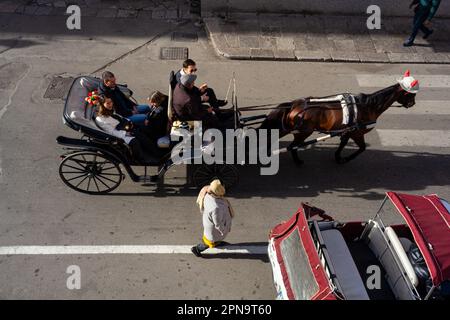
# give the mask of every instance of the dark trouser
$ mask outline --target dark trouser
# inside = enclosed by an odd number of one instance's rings
[[[131,151],[133,159],[139,162],[143,162],[145,158],[144,153],[144,151],[138,139],[135,138],[130,141],[129,146],[131,149]]]
[[[235,125],[234,123],[235,121],[235,115],[234,110],[215,110],[216,114],[220,122],[220,125],[225,129],[234,129]]]
[[[413,42],[417,35],[419,30],[426,34],[430,32],[430,30],[426,27],[423,24],[429,15],[430,9],[429,7],[424,7],[420,5],[417,8],[413,21],[413,28],[409,40]]]
[[[157,146],[156,142],[148,136],[143,128],[139,128],[134,130],[133,134],[135,138],[129,143],[134,159],[143,162],[146,158],[145,154],[148,154],[156,158],[160,156],[160,151]]]
[[[219,108],[218,104],[218,100],[213,89],[211,88],[207,88],[205,91],[206,94],[209,98],[208,102],[210,106],[214,108],[214,109]]]
[[[211,114],[203,118],[202,120],[202,128],[205,132],[205,130],[214,128],[220,130],[224,135],[226,131],[226,129],[234,129],[234,114],[230,113],[225,113],[216,114],[216,115]]]

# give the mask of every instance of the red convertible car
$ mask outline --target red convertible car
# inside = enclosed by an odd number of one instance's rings
[[[268,250],[278,299],[321,300],[328,299],[373,300],[381,299],[406,300],[448,299],[450,282],[450,204],[436,195],[421,196],[388,192],[383,204],[373,219],[362,222],[338,222],[322,210],[303,203],[296,213],[287,221],[276,226],[270,233]],[[400,219],[400,223],[394,221],[393,218]]]

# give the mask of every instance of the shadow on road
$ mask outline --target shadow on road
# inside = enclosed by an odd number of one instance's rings
[[[5,49],[1,50],[0,49],[0,54],[6,51],[14,48],[18,49],[19,48],[25,48],[41,44],[41,42],[30,40],[25,40],[17,38],[13,38],[9,39],[0,39],[0,47],[5,47]]]
[[[269,262],[268,256],[266,252],[268,243],[266,242],[246,242],[244,243],[235,243],[227,245],[224,249],[228,250],[248,248],[248,250],[251,252],[247,254],[243,253],[235,253],[226,251],[213,254],[203,254],[201,258],[208,259],[222,259],[259,260],[265,263]],[[252,248],[258,247],[258,250],[252,250]],[[216,250],[220,250],[219,246]]]
[[[337,146],[321,146],[300,152],[305,163],[301,168],[294,164],[289,154],[281,154],[280,159],[280,168],[278,174],[273,176],[260,176],[260,168],[253,166],[239,167],[240,180],[238,185],[227,193],[232,198],[242,199],[256,197],[282,198],[297,197],[306,197],[311,198],[326,193],[339,193],[337,197],[351,197],[355,196],[369,200],[380,200],[384,198],[384,192],[391,190],[400,190],[404,192],[419,192],[430,186],[450,186],[448,175],[443,175],[442,172],[450,172],[450,155],[425,152],[421,153],[406,151],[384,150],[373,150],[369,149],[352,162],[343,165],[335,164],[334,159],[334,152]],[[151,191],[138,192],[143,186],[136,185],[137,192],[129,193],[113,193],[108,195],[121,196],[150,196],[154,197],[179,196],[196,196],[198,191],[192,187],[184,186],[162,186]],[[347,149],[347,153],[354,151]]]
[[[265,263],[269,263],[270,262],[268,256],[263,254],[259,255],[251,255],[227,253],[220,253],[218,254],[210,255],[206,254],[202,255],[203,260],[204,259],[229,259],[250,260],[259,260]]]

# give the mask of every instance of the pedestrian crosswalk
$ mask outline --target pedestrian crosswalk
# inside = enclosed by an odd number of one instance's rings
[[[379,120],[384,122],[382,128],[378,125],[375,131],[377,135],[379,143],[384,147],[394,147],[417,148],[423,147],[436,148],[450,148],[450,98],[446,100],[450,86],[450,75],[441,74],[433,75],[413,74],[416,79],[419,79],[421,91],[416,95],[416,105],[408,109],[400,107],[391,107],[385,112],[384,117]],[[358,84],[362,91],[367,92],[374,91],[378,88],[383,88],[394,84],[401,75],[385,74],[357,74],[355,77]],[[419,128],[415,128],[408,124],[413,121],[419,121],[424,125]],[[395,123],[396,126],[392,128],[386,127],[386,123]],[[393,116],[393,121],[386,121],[386,117]],[[439,127],[435,127],[435,123],[439,123]],[[427,98],[422,100],[421,95]]]
[[[373,74],[359,74],[355,76],[360,87],[387,87],[393,84],[398,79],[402,76],[401,75]],[[419,80],[420,86],[422,88],[450,88],[450,75],[425,75],[411,74],[415,78]]]
[[[429,116],[438,115],[450,115],[450,100],[416,100],[416,105],[412,108],[408,109],[404,108],[389,108],[386,112],[386,114],[405,115],[431,115]],[[449,128],[450,130],[450,123]]]
[[[380,141],[383,146],[408,147],[420,146],[433,147],[450,148],[450,130],[411,130],[389,129],[377,129],[376,131],[380,140]]]

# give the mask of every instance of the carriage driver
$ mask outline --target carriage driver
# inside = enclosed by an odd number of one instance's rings
[[[202,84],[199,88],[200,92],[202,96],[202,102],[208,102],[211,107],[216,111],[218,111],[218,108],[226,105],[228,101],[224,100],[218,100],[213,89],[208,87],[207,84]],[[196,63],[192,59],[188,59],[183,62],[182,68],[175,75],[177,83],[181,83],[181,76],[188,74],[194,74],[197,70]]]
[[[180,77],[180,82],[176,86],[173,93],[173,109],[177,119],[180,121],[202,121],[203,129],[214,128],[219,128],[219,120],[215,114],[212,107],[202,104],[204,97],[195,85],[195,81],[197,77],[195,74],[185,74]]]

